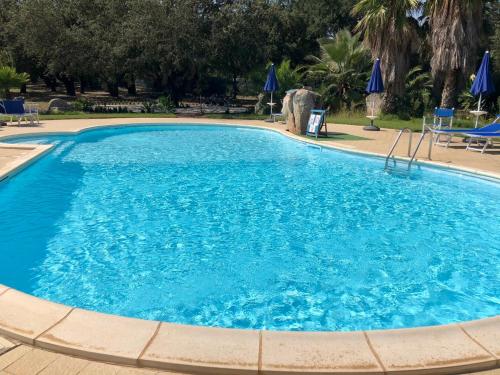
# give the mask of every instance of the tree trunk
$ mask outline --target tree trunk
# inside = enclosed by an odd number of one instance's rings
[[[60,75],[62,76],[58,77],[64,85],[66,90],[66,94],[69,96],[75,97],[76,95],[75,81],[74,80],[72,77],[64,76],[66,75]]]
[[[380,58],[381,68],[385,89],[385,93],[382,98],[382,111],[386,113],[396,113],[401,108],[398,108],[405,91],[405,80],[410,67],[410,58],[412,50],[412,41],[415,37],[415,31],[411,24],[402,29],[396,23],[394,19],[388,23],[386,32],[369,37],[368,41],[371,47],[373,59]],[[392,35],[392,38],[386,38],[386,35]]]
[[[163,83],[163,76],[159,74],[155,74],[152,84],[152,88],[154,92],[159,92],[163,91],[164,86]]]
[[[55,78],[51,76],[44,76],[42,78],[45,84],[49,89],[50,87],[51,92],[56,92],[57,90],[57,82]]]
[[[25,84],[23,84],[20,89],[20,93],[22,94],[26,94],[27,92],[27,85]]]
[[[397,112],[399,108],[398,108],[400,100],[400,97],[391,92],[387,92],[383,95],[382,100],[382,107],[381,105],[382,112],[387,113],[395,113]]]
[[[237,76],[233,76],[232,83],[232,96],[233,100],[236,100],[238,93],[238,85]]]
[[[446,1],[435,1],[429,2],[431,6],[429,21],[432,50],[431,68],[434,81],[434,94],[436,99],[441,99],[441,106],[450,108],[456,105],[459,93],[464,89],[466,80],[474,71],[476,67],[477,51],[483,30],[483,24],[477,21],[483,19],[483,1],[479,0],[466,1],[462,0],[450,0]]]
[[[131,96],[136,96],[137,94],[136,86],[135,84],[135,80],[131,80],[131,82],[127,85],[128,95]]]
[[[108,82],[107,85],[108,91],[111,96],[116,98],[119,97],[119,90],[118,83],[114,82]]]
[[[86,83],[85,79],[81,78],[80,79],[80,94],[85,94],[86,88]]]
[[[457,103],[457,98],[459,94],[464,88],[463,75],[460,70],[450,70],[446,72],[443,88],[442,90],[441,103],[441,107],[448,108],[454,108]]]

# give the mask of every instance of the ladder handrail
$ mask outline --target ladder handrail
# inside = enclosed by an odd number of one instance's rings
[[[412,137],[413,133],[412,129],[408,128],[404,128],[402,129],[401,129],[388,154],[387,155],[385,163],[385,168],[387,168],[388,163],[391,156],[393,156],[394,151],[401,138],[403,134],[403,133],[407,132],[411,135],[409,137],[408,150],[408,154],[409,158],[411,155]]]
[[[417,153],[427,133],[432,133],[432,129],[429,125],[425,125],[423,129],[422,134],[417,145],[413,154],[408,164],[408,170],[410,170],[413,162],[414,162]],[[433,138],[431,135],[430,140],[428,154],[428,159],[431,160],[432,147],[433,143]]]
[[[408,171],[410,170],[412,165],[416,158],[417,153],[427,133],[432,133],[433,129],[429,126],[424,124],[422,134],[415,149],[412,154],[411,150],[413,131],[409,128],[405,128],[401,129],[388,154],[385,161],[385,169],[387,169],[389,160],[392,156],[393,160],[395,160],[394,152],[397,145],[402,137],[403,133],[408,132],[410,134],[409,138],[408,153],[408,157],[410,157],[408,164]],[[431,135],[430,140],[428,154],[428,159],[431,160],[432,147],[433,143],[433,138]]]

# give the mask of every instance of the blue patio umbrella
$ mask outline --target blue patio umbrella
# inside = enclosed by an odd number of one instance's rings
[[[380,65],[380,60],[378,57],[375,62],[373,67],[371,76],[366,88],[366,92],[369,94],[377,93],[381,93],[384,91],[384,87]],[[368,117],[371,123],[370,126],[365,126],[363,130],[376,131],[380,130],[380,128],[374,125],[373,121],[375,117],[373,114],[373,104],[372,109],[372,115]]]
[[[478,110],[479,111],[481,110],[481,106],[482,96],[490,94],[494,92],[495,88],[491,77],[490,68],[490,55],[489,51],[486,51],[482,60],[479,70],[478,70],[470,92],[475,96],[479,95]]]
[[[369,94],[376,93],[381,93],[384,91],[384,87],[381,70],[380,67],[380,60],[381,59],[377,58],[374,64],[372,72],[370,79],[366,88],[366,92]]]
[[[272,64],[269,70],[266,82],[264,86],[264,91],[267,92],[271,93],[271,101],[269,104],[271,108],[271,116],[272,118],[273,104],[274,106],[273,99],[273,93],[279,89],[279,85],[274,64]]]

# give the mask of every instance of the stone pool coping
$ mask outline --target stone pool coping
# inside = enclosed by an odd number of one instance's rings
[[[197,373],[230,374],[451,374],[500,368],[500,316],[474,321],[440,326],[404,329],[350,332],[288,332],[257,330],[244,330],[191,326],[128,318],[72,308],[28,295],[0,284],[0,334],[34,346],[89,359],[136,366]],[[51,145],[8,145],[7,147],[28,147],[30,152],[4,168],[0,172],[4,178],[13,174],[50,150]],[[36,132],[22,135],[75,134],[85,130]],[[327,148],[338,148],[297,137],[280,130],[271,129],[302,142],[314,143]],[[466,172],[494,178],[500,177],[494,173],[466,169]],[[357,150],[343,149],[343,151],[368,154]],[[222,124],[214,120],[213,124],[243,126],[240,124]]]
[[[192,326],[128,318],[78,309],[43,300],[7,287],[0,285],[0,334],[33,346],[88,359],[135,366],[194,373],[234,374],[448,374],[493,369],[500,366],[500,316],[470,322],[441,326],[405,329],[351,332],[297,332],[229,329]]]

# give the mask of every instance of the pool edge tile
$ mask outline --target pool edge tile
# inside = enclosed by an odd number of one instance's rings
[[[460,327],[475,341],[493,355],[494,355],[500,366],[500,315],[493,317],[469,322],[459,323]]]
[[[165,323],[161,323],[159,331],[140,357],[138,362],[140,366],[158,368],[173,371],[183,371],[199,373],[222,374],[258,374],[259,348],[259,331],[204,327]]]
[[[424,327],[392,330],[366,331],[375,352],[379,357],[388,374],[449,374],[466,371],[477,371],[491,369],[496,366],[496,359],[469,337],[465,333],[458,325],[447,325],[443,326]]]
[[[122,317],[78,309],[74,309],[63,321],[48,330],[35,340],[35,346],[66,354],[79,356],[90,359],[129,365],[137,365],[137,360],[157,329],[159,322]]]
[[[7,289],[4,293],[0,294],[0,333],[8,337],[33,345],[35,338],[59,322],[71,311],[70,307],[47,301],[18,291],[13,289]]]
[[[297,374],[302,373],[323,374],[331,374],[335,373],[342,374],[384,374],[384,371],[370,347],[363,332],[298,332],[276,331],[262,331],[262,365],[260,373],[265,374]]]

